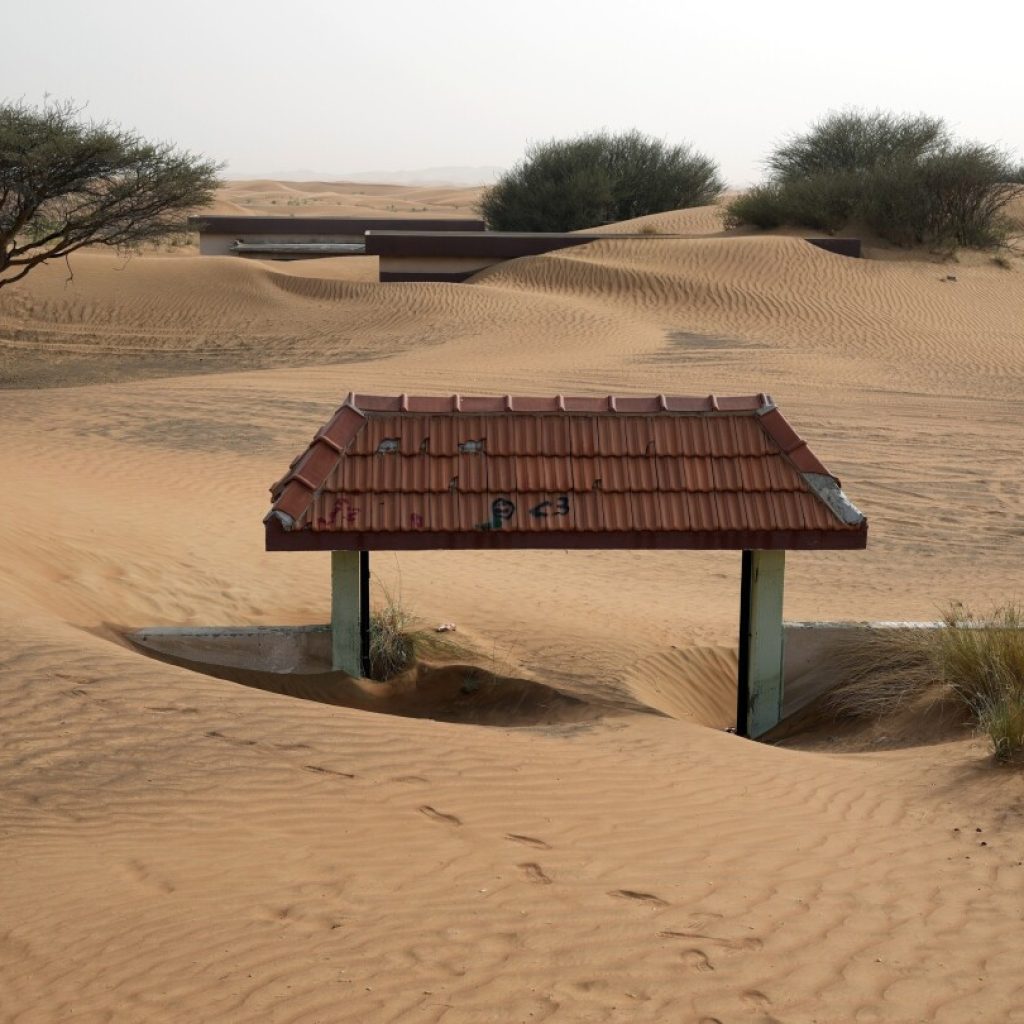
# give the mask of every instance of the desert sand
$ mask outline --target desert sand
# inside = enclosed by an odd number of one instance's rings
[[[738,552],[408,553],[375,556],[374,578],[426,625],[452,621],[472,660],[518,685],[523,712],[453,722],[378,713],[256,689],[152,660],[124,638],[139,626],[324,623],[330,606],[327,556],[263,552],[267,488],[348,393],[770,393],[871,520],[867,551],[790,554],[786,601],[788,619],[931,619],[952,599],[983,607],[1024,591],[1024,262],[971,254],[953,262],[871,246],[862,262],[831,255],[790,236],[725,236],[714,208],[625,224],[691,237],[608,241],[494,267],[465,284],[377,284],[371,258],[271,264],[197,255],[187,246],[131,258],[84,252],[0,293],[0,444],[4,500],[0,509],[0,1022],[167,1022],[787,1022],[1024,1021],[1024,775],[993,766],[985,743],[962,727],[914,721],[852,732],[822,719],[774,746],[733,737]],[[224,189],[216,213],[471,212],[473,191],[247,181]],[[528,698],[531,681],[593,705]]]

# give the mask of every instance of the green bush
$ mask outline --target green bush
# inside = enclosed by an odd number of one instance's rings
[[[834,233],[852,222],[861,223],[881,237],[898,245],[967,246],[983,247],[1002,243],[1014,226],[1006,216],[1006,207],[1024,192],[1024,169],[1015,165],[1008,154],[994,146],[955,141],[942,119],[881,113],[840,112],[827,115],[807,132],[778,147],[768,158],[769,180],[736,198],[727,209],[727,223],[732,226],[747,224],[762,228],[790,225]]]
[[[484,193],[478,209],[491,229],[511,231],[571,231],[676,209],[709,204],[721,194],[725,186],[714,161],[681,144],[672,146],[634,130],[616,135],[603,132],[586,134],[572,139],[543,142],[528,148],[525,158]]]

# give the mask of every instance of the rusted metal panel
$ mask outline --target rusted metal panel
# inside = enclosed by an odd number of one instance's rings
[[[397,218],[308,217],[210,215],[196,215],[188,218],[188,228],[203,233],[212,233],[251,238],[259,236],[290,235],[305,235],[309,236],[363,234],[367,231],[376,230],[431,232],[483,232],[486,226],[483,220],[476,218]]]
[[[268,518],[268,543],[279,549],[373,547],[398,550],[421,547],[626,546],[629,535],[639,547],[758,547],[757,543],[808,548],[863,546],[867,521],[842,493],[834,477],[804,468],[822,466],[765,395],[718,398],[714,396],[372,396],[352,395],[272,489],[273,506]]]

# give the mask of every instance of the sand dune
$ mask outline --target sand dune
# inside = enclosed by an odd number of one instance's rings
[[[216,678],[144,656],[123,635],[145,625],[323,623],[329,602],[327,558],[261,550],[267,488],[347,392],[771,392],[872,521],[868,551],[791,555],[786,605],[790,618],[926,618],[954,597],[977,603],[1021,594],[1024,521],[1019,465],[1024,442],[1024,268],[983,258],[842,260],[789,237],[722,237],[712,208],[650,219],[656,229],[695,237],[607,241],[493,268],[464,285],[377,285],[368,259],[264,265],[226,258],[84,255],[34,274],[0,294],[4,560],[0,560],[0,843],[0,1021],[666,1021],[1012,1021],[1021,1010],[1022,777],[991,768],[984,743],[961,730],[919,747],[908,730],[857,755],[825,726],[770,747],[731,737],[739,556],[732,553],[417,553],[373,556],[374,578],[427,626],[454,620],[468,664],[506,682],[492,703],[466,703],[463,668],[436,666],[370,710],[365,693],[319,681]],[[230,202],[262,196],[340,196],[329,183],[247,182],[232,187]],[[369,203],[462,204],[463,193],[356,186]]]

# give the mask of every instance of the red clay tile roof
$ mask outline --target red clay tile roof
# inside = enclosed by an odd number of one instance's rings
[[[273,506],[266,519],[267,550],[471,548],[861,548],[866,545],[867,521],[766,395],[730,397],[590,397],[368,396],[352,394],[271,490]]]

